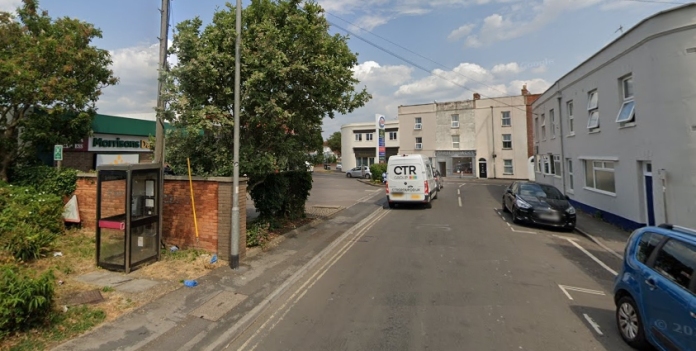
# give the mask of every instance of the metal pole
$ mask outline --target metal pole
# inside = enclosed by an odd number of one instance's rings
[[[493,178],[496,179],[496,159],[497,153],[495,152],[496,148],[495,143],[495,130],[494,126],[495,122],[494,113],[494,109],[493,105],[490,106],[491,114],[490,112],[491,120],[492,142],[492,162]]]
[[[234,118],[233,173],[232,226],[230,256],[229,263],[231,269],[239,269],[239,246],[240,224],[239,201],[239,149],[240,137],[239,133],[240,113],[240,65],[241,27],[242,4],[241,0],[236,0],[236,29],[235,52],[235,76],[234,99]]]
[[[167,49],[168,43],[169,13],[169,6],[170,0],[162,0],[160,37],[159,66],[158,93],[157,107],[156,130],[156,137],[154,163],[163,163],[164,157],[164,123],[163,114],[165,106],[164,100],[162,96],[164,72],[166,71]]]

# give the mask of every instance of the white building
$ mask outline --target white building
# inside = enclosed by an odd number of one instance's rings
[[[347,171],[360,165],[371,165],[378,162],[378,135],[376,121],[371,122],[346,124],[341,126],[341,158],[343,171]],[[386,120],[385,125],[385,137],[386,157],[399,153],[399,124],[397,120]]]
[[[485,178],[518,179],[528,179],[532,155],[531,134],[531,109],[527,108],[538,95],[530,95],[525,86],[520,96],[481,99],[479,94],[474,94],[474,100],[451,102],[436,102],[417,105],[399,106],[398,118],[400,123],[401,137],[399,144],[400,153],[419,153],[429,158],[444,177],[459,176]]]
[[[692,3],[655,14],[639,23],[560,79],[533,104],[538,162],[536,180],[556,186],[564,191],[578,207],[592,213],[599,213],[607,220],[628,229],[665,222],[696,228],[696,40],[696,4]]]

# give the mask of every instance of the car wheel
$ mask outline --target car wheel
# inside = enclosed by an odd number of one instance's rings
[[[642,318],[637,308],[634,300],[629,296],[624,296],[617,302],[616,317],[617,326],[623,340],[632,347],[639,350],[646,350],[649,346],[644,333]]]
[[[510,212],[507,207],[505,203],[505,199],[503,197],[502,204],[502,208],[503,212],[508,213]]]
[[[511,212],[513,223],[518,224],[521,222],[518,218],[517,214],[517,210],[514,210]]]
[[[371,175],[369,174],[365,174],[365,179],[370,179],[371,177]]]
[[[349,172],[348,174],[347,172],[346,177],[351,178],[352,178],[352,176]]]

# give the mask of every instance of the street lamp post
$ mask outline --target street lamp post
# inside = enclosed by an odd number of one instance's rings
[[[230,256],[229,263],[231,269],[239,269],[239,246],[240,224],[239,201],[239,142],[240,138],[239,134],[240,108],[240,57],[241,35],[241,24],[242,4],[241,0],[236,0],[236,29],[235,52],[235,76],[234,99],[234,129],[233,162],[233,189],[232,212],[232,226]]]

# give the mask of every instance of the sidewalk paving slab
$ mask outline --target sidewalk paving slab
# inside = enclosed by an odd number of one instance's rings
[[[250,318],[248,313],[259,310],[258,306],[297,272],[342,234],[382,207],[370,202],[362,202],[341,211],[338,217],[321,221],[315,225],[307,225],[282,241],[268,252],[253,255],[245,260],[239,270],[232,270],[226,265],[215,269],[207,275],[198,279],[198,286],[192,288],[183,286],[133,311],[53,348],[57,351],[98,350],[201,350],[223,337],[228,337],[229,329]]]
[[[584,212],[578,209],[577,216],[576,230],[581,234],[585,236],[617,257],[622,259],[626,241],[631,233]]]

